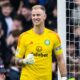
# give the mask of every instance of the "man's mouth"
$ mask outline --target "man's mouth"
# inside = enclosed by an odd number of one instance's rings
[[[35,23],[36,22],[40,21],[40,19],[34,19]]]

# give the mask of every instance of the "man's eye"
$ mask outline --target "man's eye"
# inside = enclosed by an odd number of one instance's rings
[[[35,16],[40,16],[40,14],[32,14],[33,18]]]
[[[35,14],[32,14],[32,16],[35,16]]]
[[[37,14],[37,16],[40,16],[40,14]]]

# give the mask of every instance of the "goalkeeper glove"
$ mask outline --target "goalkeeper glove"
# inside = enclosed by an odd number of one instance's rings
[[[34,59],[34,55],[32,54],[28,54],[27,57],[22,60],[23,64],[34,64],[35,60]]]

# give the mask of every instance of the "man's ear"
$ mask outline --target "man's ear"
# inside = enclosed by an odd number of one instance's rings
[[[47,16],[45,13],[44,18],[46,21]]]

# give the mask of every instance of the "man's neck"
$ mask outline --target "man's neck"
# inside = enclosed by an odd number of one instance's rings
[[[44,28],[45,28],[44,24],[42,25],[34,26],[34,32],[38,34],[42,34],[44,32]]]

